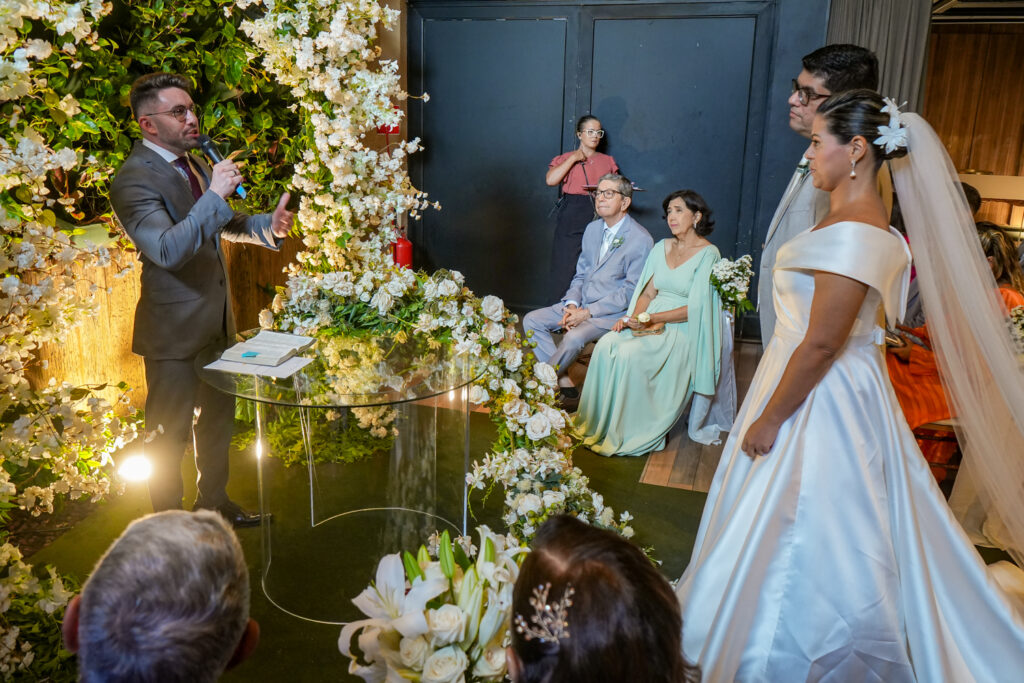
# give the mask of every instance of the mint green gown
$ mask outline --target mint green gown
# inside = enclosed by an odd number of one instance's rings
[[[710,280],[712,267],[721,258],[718,249],[711,244],[674,269],[669,268],[665,254],[668,240],[664,240],[651,249],[628,310],[633,312],[637,300],[651,278],[658,293],[646,311],[653,313],[688,306],[688,321],[667,324],[663,334],[635,337],[630,329],[608,333],[600,338],[590,361],[575,424],[584,436],[583,445],[602,455],[641,455],[664,447],[666,435],[681,415],[694,392],[715,395],[721,360],[721,301]]]

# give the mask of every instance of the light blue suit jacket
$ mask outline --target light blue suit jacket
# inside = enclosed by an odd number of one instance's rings
[[[605,224],[603,219],[594,220],[586,228],[582,242],[582,251],[577,263],[576,273],[562,301],[574,301],[591,312],[591,323],[604,329],[610,329],[624,314],[643,268],[647,256],[653,246],[653,239],[644,227],[627,214],[616,238],[622,238],[622,244],[609,249],[603,258],[599,258]]]

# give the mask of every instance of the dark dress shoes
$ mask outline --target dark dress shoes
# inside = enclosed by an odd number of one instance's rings
[[[579,390],[575,387],[560,387],[557,402],[559,407],[567,412],[575,412],[579,406],[580,398]]]
[[[218,513],[236,528],[251,527],[259,526],[263,517],[260,513],[246,511],[235,502],[229,500],[218,506],[208,506],[198,503],[194,506],[193,511],[200,509],[209,509]],[[271,515],[267,514],[265,518],[269,521]]]

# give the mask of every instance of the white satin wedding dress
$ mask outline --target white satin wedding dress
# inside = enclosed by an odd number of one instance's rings
[[[683,652],[701,665],[704,681],[827,681],[886,682],[1012,681],[1024,676],[1024,619],[990,578],[984,564],[948,508],[910,432],[888,381],[878,324],[882,306],[889,319],[899,319],[908,281],[910,257],[902,237],[861,223],[845,222],[800,234],[780,249],[773,278],[778,322],[728,439],[704,511],[691,561],[676,589],[683,609]],[[870,285],[847,345],[795,414],[783,424],[771,453],[753,460],[739,449],[745,430],[759,416],[807,328],[816,270],[838,273]]]

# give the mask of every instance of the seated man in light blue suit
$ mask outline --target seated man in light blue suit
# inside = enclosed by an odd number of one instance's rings
[[[536,343],[535,356],[557,369],[562,396],[570,400],[578,397],[578,392],[566,375],[568,368],[586,344],[604,335],[625,313],[653,241],[647,230],[626,213],[631,203],[632,186],[629,180],[619,174],[607,174],[600,179],[595,195],[595,207],[600,218],[590,223],[585,230],[575,276],[561,301],[551,306],[528,313],[523,320],[524,329]],[[560,330],[565,333],[556,347],[551,333]]]

